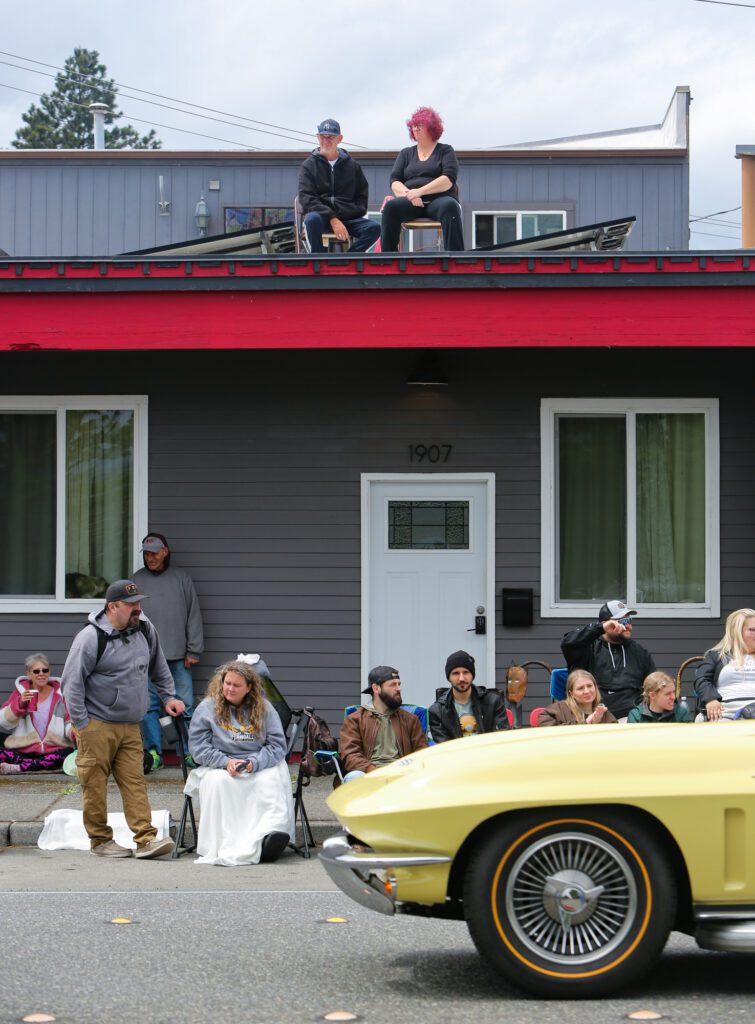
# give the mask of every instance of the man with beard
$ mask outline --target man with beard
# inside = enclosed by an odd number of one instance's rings
[[[372,705],[361,707],[347,717],[341,729],[339,741],[340,757],[345,781],[361,776],[429,745],[417,716],[402,709],[401,682],[398,670],[389,666],[376,666],[368,674],[368,685],[362,693],[372,695]]]
[[[445,674],[452,687],[429,707],[430,730],[433,740],[437,743],[456,738],[507,729],[508,721],[503,698],[497,692],[472,683],[476,674],[474,658],[467,651],[459,650],[448,656],[445,667]]]
[[[112,773],[121,794],[126,821],[134,836],[137,858],[155,858],[171,852],[174,844],[168,836],[158,841],[145,786],[140,722],[146,710],[148,698],[147,679],[151,678],[159,693],[166,712],[174,717],[182,713],[185,705],[175,697],[174,683],[154,628],[141,614],[141,602],[144,596],[133,581],[122,579],[108,586],[104,610],[90,614],[88,624],[75,636],[62,673],[62,692],[78,738],[77,771],[83,794],[83,819],[93,854],[113,858],[131,857],[132,851],[116,843],[107,820],[107,782]]]
[[[647,650],[632,638],[633,623],[631,617],[637,614],[636,610],[630,610],[622,600],[610,600],[599,609],[598,622],[568,632],[563,637],[561,647],[569,672],[575,669],[585,669],[595,676],[603,702],[618,720],[624,717],[641,701],[644,678],[656,670],[653,658]]]

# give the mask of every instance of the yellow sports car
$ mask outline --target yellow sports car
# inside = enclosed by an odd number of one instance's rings
[[[571,727],[505,732],[451,741],[412,755],[335,790],[327,801],[347,831],[326,841],[321,857],[334,882],[357,902],[385,914],[403,913],[465,919],[479,952],[512,983],[535,994],[553,997],[585,997],[605,994],[636,979],[660,954],[672,929],[691,933],[703,949],[755,952],[755,721],[728,723]]]

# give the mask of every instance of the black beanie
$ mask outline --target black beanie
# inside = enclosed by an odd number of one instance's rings
[[[475,665],[475,659],[466,651],[460,650],[450,655],[447,659],[445,667],[445,673],[447,680],[452,670],[456,668],[463,668],[469,670],[474,678],[476,674]]]

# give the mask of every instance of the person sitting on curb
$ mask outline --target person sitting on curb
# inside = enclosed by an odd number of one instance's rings
[[[372,705],[361,707],[347,717],[341,728],[339,741],[340,757],[345,782],[364,775],[414,752],[427,747],[428,741],[417,717],[412,713],[402,710],[401,683],[399,672],[390,666],[376,666],[368,674],[368,685],[362,693],[372,695]]]
[[[670,675],[661,671],[656,671],[646,677],[643,684],[643,701],[630,711],[627,717],[627,723],[672,722],[691,722],[692,718],[686,706],[676,700],[676,685]]]
[[[509,725],[504,700],[497,691],[473,684],[476,675],[475,660],[467,651],[459,650],[448,656],[445,667],[445,674],[451,686],[429,709],[429,722],[432,738],[438,743],[451,739],[507,729]]]

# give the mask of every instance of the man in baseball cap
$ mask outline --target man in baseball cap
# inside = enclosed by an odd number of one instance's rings
[[[363,775],[429,745],[417,716],[402,709],[401,682],[398,670],[390,666],[380,665],[372,669],[368,676],[368,684],[362,692],[371,695],[373,704],[361,707],[347,717],[341,729],[339,740],[340,756],[345,782]]]
[[[598,611],[598,621],[567,632],[560,645],[569,670],[580,668],[591,672],[596,680],[604,703],[617,719],[625,718],[631,709],[641,702],[643,682],[647,675],[655,671],[655,663],[649,652],[632,638],[633,626],[632,617],[638,614],[620,599],[612,599],[604,603]]]
[[[303,213],[303,226],[311,253],[322,253],[326,251],[322,233],[334,234],[337,240],[353,252],[366,252],[380,237],[380,223],[367,218],[368,184],[360,165],[340,145],[343,139],[339,122],[328,117],[317,125],[318,146],[302,164],[299,173],[298,199]]]
[[[429,719],[431,735],[436,743],[456,738],[470,736],[509,728],[504,700],[495,690],[474,684],[476,670],[474,657],[463,649],[450,654],[446,661],[445,674],[451,686],[429,708]]]
[[[150,621],[155,625],[174,682],[177,695],[185,705],[184,718],[188,725],[194,704],[192,668],[198,663],[204,648],[202,615],[194,583],[188,572],[171,564],[171,551],[165,534],[152,531],[142,540],[142,555],[144,566],[134,574],[134,581],[150,594]],[[152,761],[152,771],[163,767],[160,719],[163,715],[161,700],[154,686],[150,683],[150,700],[148,710],[142,722],[144,746]],[[189,755],[184,753],[189,768],[195,766]]]
[[[137,858],[157,858],[173,851],[173,843],[169,836],[159,837],[153,824],[143,771],[143,753],[140,723],[148,704],[148,677],[153,683],[166,713],[173,717],[182,714],[185,704],[176,697],[173,681],[154,626],[141,615],[141,601],[146,597],[133,580],[121,579],[107,587],[104,610],[90,614],[88,623],[74,638],[62,674],[62,692],[78,738],[77,770],[83,797],[83,820],[93,854],[107,858],[131,858],[132,850],[115,842],[107,817],[107,783],[111,773],[120,791],[126,821],[134,836]]]

